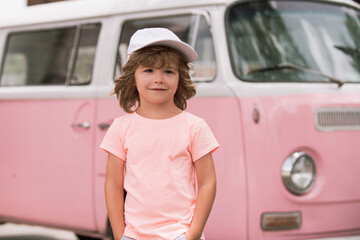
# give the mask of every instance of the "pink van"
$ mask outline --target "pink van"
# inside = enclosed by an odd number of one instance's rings
[[[145,1],[105,0],[101,1],[68,1],[29,7],[18,15],[0,21],[0,221],[39,225],[74,231],[82,240],[86,237],[111,239],[111,232],[105,206],[103,185],[105,176],[106,154],[97,147],[113,119],[123,114],[114,96],[110,96],[114,77],[118,75],[125,58],[130,36],[138,29],[148,27],[167,27],[194,47],[199,54],[199,59],[192,65],[192,76],[197,85],[197,96],[189,102],[188,110],[206,119],[222,147],[214,153],[218,182],[217,198],[205,231],[208,240],[270,239],[275,240],[306,239],[360,236],[360,13],[360,5],[350,0],[312,1],[304,0],[242,1],[220,0]]]

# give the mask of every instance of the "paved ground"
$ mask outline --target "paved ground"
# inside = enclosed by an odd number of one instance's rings
[[[7,223],[0,226],[0,240],[79,240],[72,232],[65,231],[46,228],[35,226],[30,226],[18,224],[13,224]]]

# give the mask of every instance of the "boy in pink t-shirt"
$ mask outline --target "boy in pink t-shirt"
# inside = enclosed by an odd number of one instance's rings
[[[203,230],[212,207],[216,191],[216,180],[212,154],[219,146],[214,136],[204,120],[194,115],[184,111],[186,107],[186,100],[194,96],[196,92],[189,75],[189,68],[188,63],[194,61],[197,56],[195,51],[169,30],[161,28],[151,28],[137,31],[131,38],[128,49],[129,57],[123,68],[123,72],[119,78],[114,81],[116,85],[114,91],[118,98],[121,106],[128,114],[116,119],[108,130],[100,147],[108,153],[105,189],[106,204],[115,240],[126,239],[147,240],[204,239]],[[196,177],[199,191],[196,191]],[[124,188],[127,194],[124,202]]]

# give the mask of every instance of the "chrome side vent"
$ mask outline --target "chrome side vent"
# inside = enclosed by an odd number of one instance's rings
[[[318,130],[323,131],[349,130],[360,130],[360,108],[344,108],[338,107],[340,108],[320,108],[315,110],[315,125]]]

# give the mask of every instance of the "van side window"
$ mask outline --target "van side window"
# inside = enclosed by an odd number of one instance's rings
[[[118,48],[117,62],[115,72],[115,77],[119,76],[120,74],[122,64],[127,60],[127,48],[130,38],[138,29],[154,27],[162,27],[167,28],[175,33],[182,41],[186,42],[194,48],[198,54],[198,58],[192,65],[191,73],[193,81],[210,81],[214,79],[216,75],[216,66],[214,49],[212,36],[210,32],[210,28],[204,16],[200,15],[180,15],[176,16],[145,19],[139,19],[125,22],[123,26],[120,42]]]
[[[74,70],[70,78],[70,85],[77,85],[81,84],[82,85],[91,83],[91,78],[94,61],[99,32],[100,32],[100,24],[92,24],[90,25],[86,25],[82,26],[80,35],[79,42],[77,49],[77,53],[75,59],[76,59],[75,63]]]
[[[90,84],[92,69],[97,41],[100,28],[100,24],[87,25],[57,29],[51,29],[38,31],[11,33],[8,37],[4,58],[0,73],[0,86],[6,86],[46,85]]]

